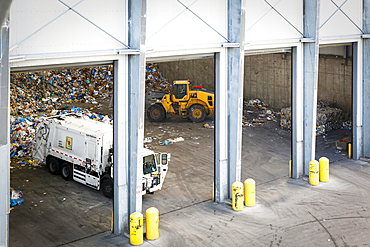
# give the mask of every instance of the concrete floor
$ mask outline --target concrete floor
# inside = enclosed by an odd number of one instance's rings
[[[143,197],[143,211],[154,205],[160,212],[160,239],[153,241],[144,240],[143,246],[345,246],[370,246],[370,236],[366,234],[370,229],[370,166],[368,162],[348,160],[344,153],[334,154],[334,141],[349,134],[343,130],[336,131],[318,140],[318,158],[326,154],[330,160],[330,182],[314,186],[309,185],[306,177],[296,180],[288,177],[288,162],[290,158],[290,133],[280,129],[276,123],[270,122],[261,127],[243,128],[242,180],[250,177],[256,180],[256,206],[239,212],[232,211],[230,202],[216,204],[211,200],[213,176],[214,134],[213,129],[203,128],[202,124],[195,124],[179,117],[172,117],[161,123],[145,123],[145,137],[156,137],[148,146],[156,151],[170,152],[172,156],[167,177],[161,191]],[[45,167],[22,167],[14,164],[11,174],[11,187],[23,190],[25,202],[10,212],[10,246],[129,246],[129,239],[124,236],[117,236],[110,233],[112,206],[112,200],[105,198],[102,193],[72,181],[65,181],[59,176],[51,176]],[[185,141],[164,146],[160,145],[166,138],[183,137]]]

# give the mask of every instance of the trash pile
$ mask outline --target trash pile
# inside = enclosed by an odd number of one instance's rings
[[[19,205],[23,203],[24,201],[23,197],[23,193],[19,190],[16,190],[12,188],[10,188],[10,206],[13,207],[17,205]]]
[[[244,102],[245,110],[245,116],[242,117],[242,126],[245,127],[249,127],[260,126],[267,122],[268,121],[272,121],[270,120],[276,121],[275,116],[276,115],[272,109],[270,109],[268,105],[258,99],[255,99],[251,100],[247,101],[249,102]]]
[[[113,66],[107,66],[93,67],[87,68],[62,70],[56,71],[44,71],[25,73],[15,73],[11,74],[11,105],[12,113],[16,115],[27,115],[33,113],[42,113],[46,114],[53,110],[61,108],[63,104],[78,102],[97,104],[96,98],[106,98],[111,96],[113,91]]]
[[[162,76],[162,75],[159,71],[157,64],[152,63],[148,63],[146,66],[146,79],[145,83],[146,85],[145,92],[151,91],[170,92],[171,92],[172,88],[172,84],[168,82],[168,80]]]
[[[323,135],[327,132],[333,129],[340,129],[343,124],[343,114],[341,109],[331,107],[326,103],[318,100],[317,109],[316,132],[316,136]],[[280,124],[281,128],[291,129],[291,107],[281,109],[280,116],[281,114]]]
[[[343,123],[342,128],[348,130],[352,130],[352,121],[350,120],[345,120],[347,121],[343,121]]]

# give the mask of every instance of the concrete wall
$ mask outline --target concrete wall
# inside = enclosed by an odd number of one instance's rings
[[[291,53],[276,53],[274,54],[268,54],[250,55],[245,57],[244,96],[244,100],[259,99],[266,103],[275,110],[291,106]],[[319,81],[318,100],[333,104],[343,110],[348,119],[352,111],[352,58],[347,58],[337,55],[330,55],[322,54],[319,60]],[[158,67],[163,77],[167,78],[170,82],[177,79],[189,79],[194,83],[200,83],[205,88],[214,92],[214,58],[203,58],[205,59],[188,60],[158,63]]]
[[[174,80],[189,79],[191,80],[193,84],[202,84],[205,89],[209,90],[214,92],[214,59],[212,56],[211,58],[207,58],[192,60],[186,60],[167,62],[157,63],[158,69],[162,74],[164,78],[168,79],[169,82],[173,82]]]
[[[351,118],[352,106],[352,58],[348,58],[348,59],[336,56],[321,55],[319,61],[319,75],[318,100],[326,101],[343,110],[346,118]]]
[[[291,53],[278,53],[274,54],[251,55],[245,57],[244,93],[244,100],[258,99],[264,102],[274,109],[278,109],[292,105],[291,104]]]

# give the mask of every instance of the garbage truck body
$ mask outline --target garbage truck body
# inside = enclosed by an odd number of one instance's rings
[[[51,174],[61,174],[62,178],[66,180],[73,180],[98,190],[102,189],[104,195],[110,198],[113,196],[113,129],[112,125],[80,117],[72,116],[57,116],[43,119],[37,126],[36,135],[32,143],[32,154],[34,159],[46,163],[48,169]],[[155,153],[149,149],[143,148],[143,158],[142,195],[156,191],[161,189],[168,170],[168,162],[170,158],[170,154],[164,153]]]

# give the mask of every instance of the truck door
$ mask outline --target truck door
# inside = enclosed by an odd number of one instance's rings
[[[97,152],[96,154],[97,145],[96,138],[91,137],[87,136],[86,144],[87,144],[86,165],[86,184],[87,184],[98,189],[99,189],[99,181],[100,181],[98,173],[92,170],[92,169],[97,167],[92,165],[98,165]]]
[[[161,177],[160,181],[161,181],[160,183],[162,184],[166,176],[168,170],[168,166],[169,156],[167,153],[161,153],[160,156],[160,167]]]

